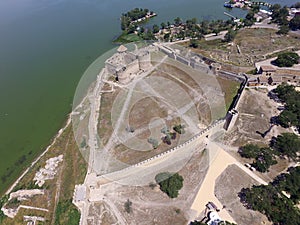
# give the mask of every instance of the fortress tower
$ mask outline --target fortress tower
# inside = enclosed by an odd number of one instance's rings
[[[107,59],[105,63],[105,67],[109,73],[115,76],[117,81],[121,84],[126,84],[130,82],[139,72],[148,71],[151,67],[151,61],[150,52],[146,50],[137,50],[137,53],[129,52],[127,52],[127,48],[122,45],[118,48],[117,53],[116,53],[108,59]]]

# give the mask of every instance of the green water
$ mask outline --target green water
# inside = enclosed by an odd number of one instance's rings
[[[159,16],[151,20],[151,24],[172,21],[177,15],[184,19],[195,17],[202,19],[228,19],[224,15],[223,0],[91,0],[1,0],[0,5],[0,152],[0,192],[4,191],[30,162],[35,157],[48,145],[51,139],[62,125],[71,109],[71,105],[76,86],[86,68],[100,55],[112,47],[111,41],[120,33],[119,24],[119,18],[122,13],[136,7],[148,8],[158,13]],[[234,9],[231,13],[240,16],[246,13]],[[24,162],[19,160],[23,156],[27,156]]]

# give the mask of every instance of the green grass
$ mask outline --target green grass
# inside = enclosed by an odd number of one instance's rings
[[[238,91],[240,86],[240,83],[236,81],[231,80],[219,77],[217,79],[219,82],[223,92],[225,93],[225,100],[226,110],[227,112],[229,108],[232,103],[232,102]]]
[[[131,34],[122,33],[118,38],[113,41],[115,43],[120,43],[120,44],[133,42],[142,41],[143,39],[137,35],[133,33]]]
[[[72,202],[70,198],[69,200],[65,201],[60,201],[57,206],[55,214],[56,214],[55,221],[55,225],[66,225],[64,224],[73,225],[78,225],[80,220],[80,213],[76,207]]]

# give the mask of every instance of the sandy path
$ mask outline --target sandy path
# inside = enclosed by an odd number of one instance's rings
[[[216,205],[220,210],[219,214],[222,219],[232,222],[236,222],[233,219],[225,209],[222,209],[223,207],[220,201],[215,197],[214,190],[215,186],[215,182],[218,176],[230,165],[237,161],[227,153],[216,144],[211,142],[208,146],[210,153],[210,166],[206,176],[192,205],[192,209],[197,211],[198,215],[205,210],[206,204],[210,201],[216,204]]]

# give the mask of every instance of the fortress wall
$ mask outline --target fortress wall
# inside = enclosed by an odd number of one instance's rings
[[[220,130],[220,128],[224,126],[225,120],[222,119],[217,121],[210,126],[200,132],[190,139],[183,143],[167,151],[154,156],[153,157],[146,160],[140,162],[124,169],[123,171],[125,170],[129,170],[130,168],[142,166],[143,164],[151,162],[151,161],[166,155],[176,151],[181,151],[179,150],[183,148],[188,146],[186,145],[194,144],[195,142],[199,142],[199,140],[201,140],[203,141],[206,136],[211,134],[211,132],[216,130]]]
[[[121,170],[110,173],[110,174],[107,175],[112,177],[120,179],[124,178],[123,174],[124,172],[130,174],[130,171],[134,170],[138,167],[144,166],[153,161],[163,157],[169,157],[166,155],[177,152],[179,153],[182,152],[182,149],[187,147],[191,147],[194,151],[196,147],[201,145],[205,140],[207,135],[211,135],[211,133],[216,132],[221,130],[224,125],[225,121],[224,119],[217,121],[205,129],[200,132],[190,139],[183,143],[167,151],[154,156],[150,158],[133,165],[127,167]]]
[[[283,68],[285,69],[278,68],[280,69],[277,69],[276,74],[279,75],[287,75],[296,76],[300,76],[300,70],[290,69]]]
[[[190,64],[190,63],[189,59],[186,59],[186,58],[179,55],[176,55],[176,60],[184,64],[189,66]]]
[[[193,68],[196,70],[207,72],[209,69],[209,67],[204,64],[199,63],[195,63],[191,62],[192,69]]]

